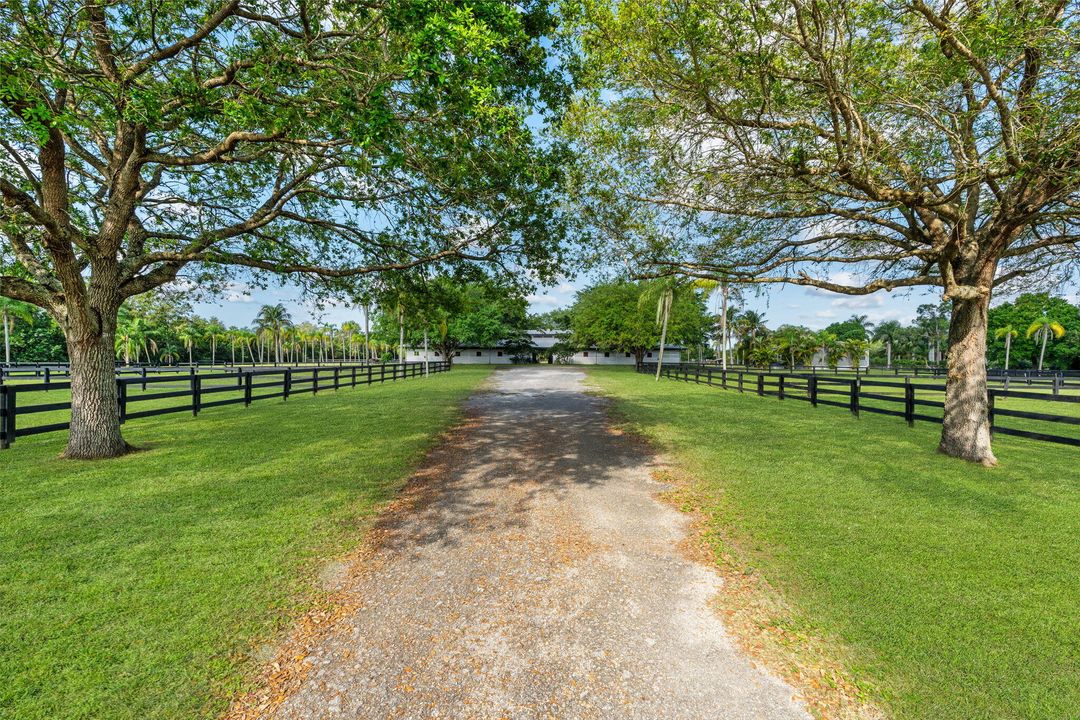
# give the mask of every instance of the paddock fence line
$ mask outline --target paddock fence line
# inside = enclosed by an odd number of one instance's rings
[[[192,371],[170,376],[141,374],[116,377],[117,411],[121,424],[134,419],[188,411],[194,416],[209,408],[242,403],[245,407],[256,401],[278,398],[285,400],[294,395],[401,380],[450,371],[452,364],[443,361],[424,363],[367,364],[297,367],[272,367],[238,368],[232,371],[199,374]],[[52,392],[70,390],[71,381],[0,385],[0,449],[9,449],[16,438],[66,430],[70,428],[70,414],[67,420],[57,420],[56,413],[71,412],[70,398],[60,402],[34,402]],[[25,424],[26,418],[42,417],[47,421],[34,425]],[[145,402],[158,404],[144,409],[131,409]],[[180,404],[160,404],[173,399],[181,400]]]
[[[901,378],[910,376],[925,379],[944,379],[947,375],[947,368],[941,367],[901,366],[883,367],[879,366],[857,367],[841,367],[817,365],[796,365],[792,367],[775,363],[767,367],[755,366],[729,362],[726,369],[730,372],[763,372],[773,374],[783,373],[787,374],[806,373],[817,375],[831,375],[835,377],[888,377]],[[1052,386],[1056,381],[1061,388],[1070,387],[1080,389],[1080,370],[1066,370],[1006,369],[987,367],[987,381],[991,384],[998,384],[1005,388],[1015,384]],[[711,359],[696,363],[690,360],[684,363],[723,368],[719,360]]]
[[[903,418],[910,427],[917,421],[941,423],[943,418],[929,413],[944,409],[943,399],[946,387],[944,383],[930,383],[908,376],[892,381],[867,375],[846,377],[804,372],[773,372],[724,369],[710,364],[681,363],[662,365],[662,377],[770,397],[808,402],[812,406],[824,405],[845,408],[855,416],[867,412]],[[991,433],[1076,446],[1080,446],[1080,433],[1076,437],[1057,434],[1064,431],[1058,427],[1080,425],[1080,412],[1070,415],[1050,411],[1064,407],[1080,410],[1080,395],[1063,392],[1080,386],[1060,381],[1044,384],[1049,393],[988,387],[989,416]],[[1044,432],[1001,424],[1016,419],[1050,424],[1054,432]],[[1012,399],[1046,404],[1037,411],[1001,407],[1002,403]],[[656,374],[657,363],[643,363],[636,368],[639,373]]]
[[[231,373],[242,372],[246,370],[321,367],[319,368],[346,367],[354,365],[378,365],[383,363],[365,361],[328,360],[320,361],[277,363],[273,362],[257,363],[250,362],[236,363],[229,361],[223,361],[213,364],[195,363],[179,363],[168,365],[159,365],[147,363],[117,363],[114,371],[116,376],[187,375],[203,372],[222,372]],[[4,363],[0,362],[0,385],[17,380],[35,379],[47,384],[70,377],[70,363],[62,362],[34,362]]]

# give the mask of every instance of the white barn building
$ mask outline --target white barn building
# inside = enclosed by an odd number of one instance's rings
[[[636,363],[633,353],[593,348],[576,350],[568,356],[555,357],[552,352],[553,348],[568,337],[568,333],[549,330],[533,330],[527,332],[531,347],[525,352],[499,347],[463,347],[455,351],[453,362],[461,364],[504,364],[537,362],[560,363],[579,365],[623,365],[632,366]],[[664,363],[680,363],[682,346],[665,346]],[[406,348],[406,361],[411,362],[422,362],[424,358],[423,348]],[[645,362],[655,362],[659,354],[659,346],[646,353]],[[429,348],[426,358],[431,362],[442,360],[441,353]]]

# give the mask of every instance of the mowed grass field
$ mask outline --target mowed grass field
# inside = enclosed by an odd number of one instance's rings
[[[779,621],[837,644],[851,674],[893,717],[917,719],[1070,719],[1080,717],[1080,480],[1077,448],[1003,436],[994,443],[1001,466],[990,470],[936,454],[939,425],[919,422],[910,430],[901,419],[864,413],[858,420],[841,408],[822,407],[640,375],[626,369],[591,369],[591,381],[613,399],[616,416],[673,456],[703,498],[716,553],[733,554],[782,592],[792,615]]]
[[[260,645],[272,640],[316,596],[315,583],[322,562],[355,546],[378,508],[395,494],[435,438],[459,417],[461,403],[490,371],[467,367],[418,379],[255,403],[207,409],[196,419],[185,413],[129,421],[124,428],[126,439],[143,450],[113,461],[81,462],[59,460],[66,433],[21,438],[0,457],[0,717],[24,720],[66,718],[179,718],[216,716],[257,666]]]

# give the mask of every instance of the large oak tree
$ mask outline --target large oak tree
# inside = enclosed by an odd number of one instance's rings
[[[1080,202],[1080,6],[1068,0],[895,0],[766,0],[751,3],[731,0],[594,0],[583,5],[572,42],[583,52],[579,68],[595,90],[581,102],[569,126],[582,151],[582,203],[601,228],[641,228],[626,219],[638,211],[663,220],[664,231],[641,233],[621,259],[640,275],[679,273],[740,283],[783,282],[857,295],[917,286],[936,286],[951,305],[946,403],[940,450],[951,455],[993,465],[985,380],[987,309],[993,291],[1009,284],[1066,277],[1077,270]]]
[[[113,366],[117,312],[124,300],[182,277],[209,285],[233,272],[284,273],[328,286],[362,274],[449,262],[532,262],[542,274],[555,262],[557,234],[549,229],[550,196],[557,181],[553,145],[537,143],[525,118],[544,117],[562,95],[541,41],[552,25],[544,0],[366,0],[362,2],[318,0],[135,0],[131,1],[11,0],[0,6],[0,200],[0,295],[43,307],[58,321],[66,337],[72,369],[72,414],[67,456],[85,458],[117,455],[126,449],[118,424]]]

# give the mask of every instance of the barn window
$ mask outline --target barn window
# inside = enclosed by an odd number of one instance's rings
[[[588,351],[584,351],[583,353],[583,357],[587,357],[589,356],[589,352]]]
[[[498,357],[502,357],[503,356],[503,352],[502,351],[498,351],[497,354]]]
[[[610,352],[605,352],[604,355],[605,358],[610,357]]]
[[[628,352],[624,354],[626,358],[630,358],[631,357],[631,353]]]
[[[413,352],[415,356],[419,356],[421,351],[417,350]]]
[[[653,355],[653,353],[652,352],[648,352],[646,356],[648,357],[652,357]]]
[[[461,352],[459,351],[454,352],[455,356],[461,356]]]
[[[476,355],[477,357],[481,357],[482,355],[482,351],[476,351]]]

